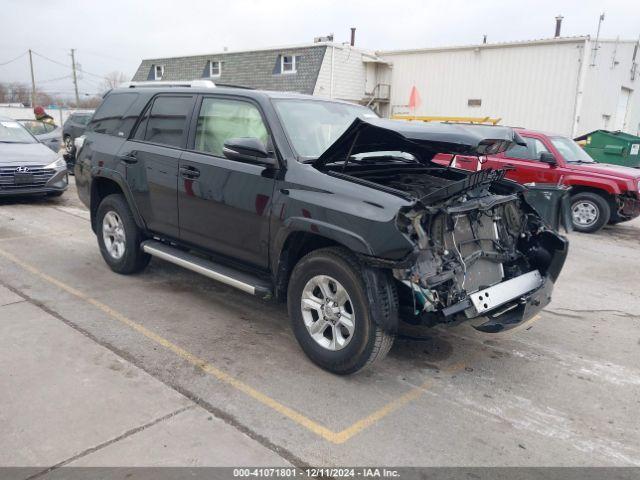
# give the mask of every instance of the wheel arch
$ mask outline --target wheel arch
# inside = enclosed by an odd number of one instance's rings
[[[309,253],[318,249],[335,246],[339,246],[346,247],[335,239],[307,231],[299,230],[289,232],[279,243],[279,247],[274,250],[274,256],[272,268],[274,279],[274,292],[275,298],[279,301],[285,301],[288,284],[293,269],[300,259]]]
[[[603,189],[591,186],[581,185],[576,185],[571,187],[570,196],[572,197],[577,194],[586,192],[596,194],[600,196],[605,199],[609,206],[611,211],[612,216],[617,214],[618,207],[616,201],[616,195],[609,192]]]
[[[91,229],[96,233],[97,229],[95,220],[97,211],[101,201],[110,194],[123,194],[130,208],[137,226],[142,229],[146,229],[144,222],[133,202],[128,188],[124,187],[122,182],[118,175],[107,175],[94,177],[91,183],[90,208]]]

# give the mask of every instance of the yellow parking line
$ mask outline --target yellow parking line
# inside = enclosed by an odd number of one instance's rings
[[[263,405],[270,408],[317,435],[330,442],[337,444],[343,443],[396,410],[421,396],[430,385],[430,381],[407,392],[366,417],[357,421],[342,431],[335,432],[250,386],[216,367],[140,324],[132,320],[105,304],[53,277],[41,271],[34,266],[25,262],[8,252],[0,249],[0,255],[11,261],[36,276],[56,286],[70,294],[88,303],[113,318],[135,330],[151,340],[171,351],[183,359],[219,380],[246,394]],[[464,368],[464,364],[457,364],[442,370],[452,373]]]

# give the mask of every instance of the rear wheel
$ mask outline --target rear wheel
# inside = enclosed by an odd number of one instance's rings
[[[587,233],[592,233],[598,231],[609,222],[611,215],[611,209],[606,199],[602,196],[596,193],[588,192],[581,192],[572,196],[571,201],[571,208],[573,228],[577,231]]]
[[[288,310],[294,333],[303,350],[315,364],[336,374],[351,374],[385,357],[393,343],[393,337],[372,320],[369,298],[372,294],[379,300],[386,315],[397,315],[397,299],[393,283],[385,277],[380,280],[384,285],[376,295],[368,291],[370,287],[365,283],[360,264],[350,252],[341,248],[326,248],[312,252],[299,261],[290,278],[288,292]]]
[[[149,262],[150,256],[141,250],[140,245],[143,238],[142,233],[136,224],[125,198],[120,194],[112,194],[102,200],[97,210],[96,221],[98,242],[102,256],[113,271],[122,274],[131,274],[144,269]]]

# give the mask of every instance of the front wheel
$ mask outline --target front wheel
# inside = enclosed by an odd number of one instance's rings
[[[141,250],[142,233],[136,224],[130,209],[123,195],[119,194],[112,194],[102,200],[97,210],[96,221],[98,241],[101,253],[105,261],[113,271],[122,274],[131,274],[144,269],[149,262],[150,256]]]
[[[70,135],[66,135],[63,140],[65,149],[67,153],[67,154],[72,155],[74,154],[75,148],[73,140]]]
[[[571,208],[573,228],[577,231],[587,233],[593,233],[599,230],[610,221],[611,213],[611,209],[606,199],[602,196],[596,193],[588,192],[581,192],[571,196]]]
[[[321,367],[336,374],[351,374],[384,358],[393,344],[393,335],[384,330],[372,320],[369,298],[374,294],[368,290],[370,286],[366,285],[360,264],[350,252],[341,248],[326,248],[312,252],[301,259],[293,270],[288,286],[288,310],[294,333],[303,350],[312,361]],[[383,285],[376,294],[382,311],[388,315],[397,315],[397,297],[392,281],[382,274],[379,282]]]

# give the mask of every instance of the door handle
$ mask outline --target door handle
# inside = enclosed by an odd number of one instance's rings
[[[183,177],[191,179],[200,177],[200,170],[194,167],[190,166],[186,167],[180,167],[180,173]]]
[[[119,156],[119,159],[128,164],[134,164],[138,162],[138,160],[136,156],[136,152],[130,152]]]

